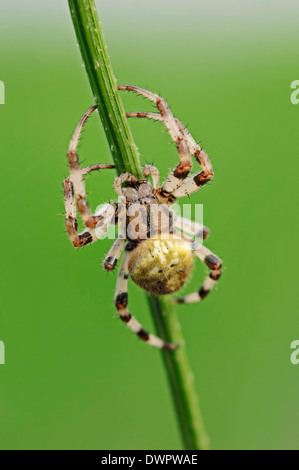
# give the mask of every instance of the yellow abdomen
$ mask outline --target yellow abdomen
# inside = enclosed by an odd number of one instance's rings
[[[140,243],[132,253],[129,262],[129,273],[133,281],[142,288],[154,294],[158,295],[169,294],[179,290],[188,278],[191,272],[193,264],[193,256],[190,242],[175,236],[168,236],[167,239],[162,236],[155,239],[149,239]]]

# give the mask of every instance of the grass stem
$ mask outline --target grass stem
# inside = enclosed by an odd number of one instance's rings
[[[142,179],[142,171],[140,166],[138,152],[133,139],[117,89],[116,82],[109,59],[94,0],[68,0],[71,15],[77,39],[95,102],[98,106],[99,113],[116,167],[118,175],[127,171]],[[202,418],[199,409],[197,396],[194,384],[193,375],[188,362],[184,341],[181,332],[181,328],[171,303],[165,298],[148,295],[148,301],[157,332],[165,341],[179,343],[181,348],[173,352],[163,350],[162,353],[171,389],[177,417],[185,448],[190,450],[205,449],[209,448],[209,439],[205,431]]]

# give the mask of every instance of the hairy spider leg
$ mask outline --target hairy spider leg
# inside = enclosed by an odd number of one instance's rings
[[[180,121],[174,118],[165,100],[156,94],[135,86],[129,85],[119,85],[117,89],[132,91],[142,95],[152,101],[155,102],[160,113],[135,112],[127,113],[127,117],[144,117],[164,122],[172,138],[176,144],[181,158],[180,163],[168,177],[160,190],[160,195],[171,202],[177,197],[186,196],[198,190],[213,177],[213,171],[211,163],[207,154],[203,151]],[[191,161],[187,158],[186,145],[188,148],[188,157],[190,157],[189,152],[194,156],[202,168],[202,171],[196,175],[186,179],[191,167]],[[184,141],[184,145],[179,143]]]
[[[191,303],[198,302],[205,298],[209,293],[215,285],[219,279],[221,275],[221,271],[222,263],[221,259],[219,258],[207,248],[203,246],[198,247],[194,243],[194,254],[204,263],[210,268],[210,272],[209,276],[207,276],[199,290],[184,297],[183,298],[173,299],[173,303]]]
[[[97,106],[96,105],[89,108],[82,117],[79,122],[70,143],[67,155],[70,168],[70,181],[72,182],[77,204],[78,211],[86,227],[93,228],[103,219],[101,215],[95,215],[91,213],[87,200],[85,185],[83,178],[83,174],[80,168],[78,158],[76,151],[83,126],[92,112],[96,110]],[[114,165],[106,165],[105,168],[114,168]],[[95,165],[95,169],[99,169],[99,165]]]
[[[119,271],[118,278],[115,295],[115,304],[118,313],[121,319],[137,336],[148,344],[157,348],[164,349],[173,350],[177,348],[177,345],[165,342],[160,338],[145,331],[142,326],[131,314],[127,309],[128,299],[128,279],[129,275],[128,264],[131,252],[125,251],[120,267]]]
[[[81,233],[78,233],[77,226],[77,220],[76,201],[75,201],[73,184],[69,177],[63,181],[64,193],[64,199],[66,215],[66,219],[65,224],[67,232],[71,241],[75,247],[81,247],[94,242],[101,236],[101,229],[105,229],[108,219],[108,214],[104,218],[105,208],[102,212],[100,227],[87,229]],[[80,170],[83,176],[93,171],[102,169],[113,168],[115,167],[113,165],[105,164],[99,164],[95,165],[92,165],[86,168]],[[117,204],[114,204],[115,214],[117,211]]]

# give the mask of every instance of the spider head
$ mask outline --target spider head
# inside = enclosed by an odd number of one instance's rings
[[[141,200],[148,197],[152,194],[153,190],[151,185],[148,181],[144,180],[146,181],[142,181],[130,182],[127,186],[122,189],[124,197],[125,196],[127,200],[128,201],[134,201]]]
[[[165,237],[161,236],[160,237],[146,240],[139,244],[132,253],[129,262],[129,272],[132,279],[135,283],[147,291],[157,295],[169,294],[179,290],[188,278],[191,272],[193,264],[193,256],[189,242],[178,237],[172,236]]]

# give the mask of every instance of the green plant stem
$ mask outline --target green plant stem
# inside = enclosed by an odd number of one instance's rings
[[[137,149],[134,143],[132,135],[127,123],[124,110],[118,94],[116,82],[108,56],[94,0],[68,0],[71,15],[84,64],[95,101],[99,106],[99,112],[118,174],[127,171],[141,179],[142,175]],[[209,439],[205,431],[199,408],[192,372],[189,365],[180,326],[171,303],[167,298],[148,295],[148,300],[158,335],[166,341],[180,344],[180,348],[174,352],[162,350],[162,352],[175,406],[177,416],[185,448],[190,450],[205,449],[209,448]]]

